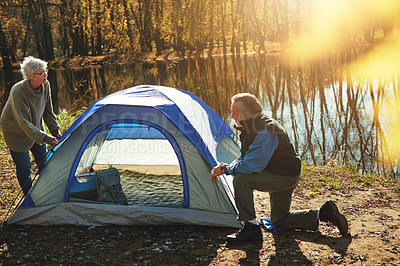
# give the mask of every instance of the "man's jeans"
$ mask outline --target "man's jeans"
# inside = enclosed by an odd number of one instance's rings
[[[235,194],[235,200],[239,213],[239,221],[249,221],[255,219],[256,215],[254,207],[253,191],[255,190],[269,192],[270,198],[270,206],[271,224],[283,229],[299,229],[318,230],[317,210],[300,210],[290,211],[290,209],[292,194],[300,179],[300,176],[293,176],[289,177],[271,173],[265,171],[261,173],[247,174],[240,174],[235,176],[233,181]]]
[[[11,155],[14,162],[16,166],[16,172],[18,181],[23,191],[24,195],[27,195],[32,185],[31,174],[31,165],[30,161],[29,152],[17,152],[10,150]],[[38,172],[40,173],[44,166],[45,159],[47,153],[46,144],[39,145],[35,143],[30,150],[34,157],[36,165],[38,165]]]

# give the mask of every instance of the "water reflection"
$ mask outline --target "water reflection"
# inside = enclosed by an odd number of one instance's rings
[[[52,68],[48,74],[52,86],[55,109],[63,108],[76,110],[89,105],[96,100],[109,94],[135,85],[154,84],[169,86],[192,92],[198,96],[219,114],[228,124],[233,125],[230,116],[230,97],[236,93],[246,91],[254,94],[261,99],[266,113],[274,117],[284,125],[295,143],[296,148],[303,160],[318,165],[326,164],[334,159],[339,163],[349,163],[361,172],[376,172],[393,176],[399,176],[399,158],[389,163],[384,160],[388,155],[388,141],[385,130],[390,121],[381,110],[385,100],[398,94],[398,73],[389,73],[380,80],[370,80],[352,69],[351,62],[363,53],[341,51],[334,55],[306,65],[295,58],[282,55],[236,55],[207,58],[164,61],[74,69],[70,68]],[[11,85],[21,78],[19,72],[2,73],[1,85],[2,91],[1,101],[3,105]]]

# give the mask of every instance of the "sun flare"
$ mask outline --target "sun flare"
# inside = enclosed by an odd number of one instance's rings
[[[330,53],[332,49],[339,46],[344,48],[354,42],[358,32],[362,31],[371,26],[371,23],[387,21],[398,15],[400,11],[400,1],[396,0],[383,0],[379,1],[369,0],[337,0],[333,1],[327,0],[313,0],[309,18],[307,19],[306,26],[301,36],[294,45],[294,50],[297,55],[306,60],[312,60]]]

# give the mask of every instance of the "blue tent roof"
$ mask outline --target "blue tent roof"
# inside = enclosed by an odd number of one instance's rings
[[[82,123],[103,107],[109,105],[122,106],[139,106],[156,108],[166,116],[189,140],[210,163],[215,164],[215,160],[211,154],[208,146],[214,144],[211,142],[217,143],[224,137],[233,133],[227,124],[208,106],[192,93],[172,88],[160,86],[143,85],[134,87],[114,93],[99,100],[92,104],[88,109],[83,112],[63,135],[61,141],[68,136]]]

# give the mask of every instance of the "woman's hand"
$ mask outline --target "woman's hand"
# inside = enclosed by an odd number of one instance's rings
[[[52,147],[56,146],[59,142],[57,138],[48,136],[46,136],[44,140],[45,143],[52,146]]]
[[[59,143],[58,139],[54,138],[51,143],[50,145],[53,147],[57,145]]]

